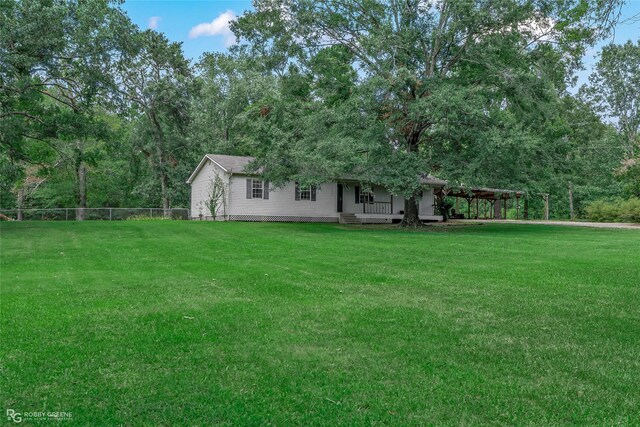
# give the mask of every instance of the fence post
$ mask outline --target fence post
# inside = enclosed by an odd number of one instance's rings
[[[111,222],[112,218],[112,208],[109,208],[109,219]]]

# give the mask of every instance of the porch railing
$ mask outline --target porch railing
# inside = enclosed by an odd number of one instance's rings
[[[374,201],[372,202],[367,202],[363,203],[363,213],[378,214],[392,214],[393,208],[392,202],[386,202]]]

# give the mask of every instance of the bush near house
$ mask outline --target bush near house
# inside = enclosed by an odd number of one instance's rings
[[[585,210],[588,220],[603,222],[609,221],[628,222],[640,222],[640,199],[634,197],[627,200],[616,199],[612,201],[600,200],[589,203]]]

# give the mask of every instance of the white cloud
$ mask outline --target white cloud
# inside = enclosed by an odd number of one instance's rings
[[[148,19],[148,28],[153,30],[157,29],[158,26],[162,18],[158,16],[153,16]]]
[[[523,22],[518,25],[518,30],[523,33],[529,36],[530,41],[547,42],[553,42],[559,37],[560,33],[555,29],[556,21],[549,17],[542,17],[537,19],[533,19]]]
[[[189,38],[194,39],[203,36],[222,36],[226,47],[228,47],[236,43],[236,38],[230,28],[230,22],[236,19],[235,13],[231,10],[227,10],[209,23],[202,23],[195,26],[189,31]]]

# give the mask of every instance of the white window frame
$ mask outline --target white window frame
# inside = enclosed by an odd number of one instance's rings
[[[361,188],[360,191],[360,203],[370,203],[374,202],[374,191],[366,192]]]
[[[310,186],[305,187],[299,186],[299,191],[300,201],[311,201],[311,197],[312,187]]]
[[[255,199],[263,199],[264,193],[264,182],[261,180],[252,179],[252,187],[251,189],[252,193],[252,198]]]

